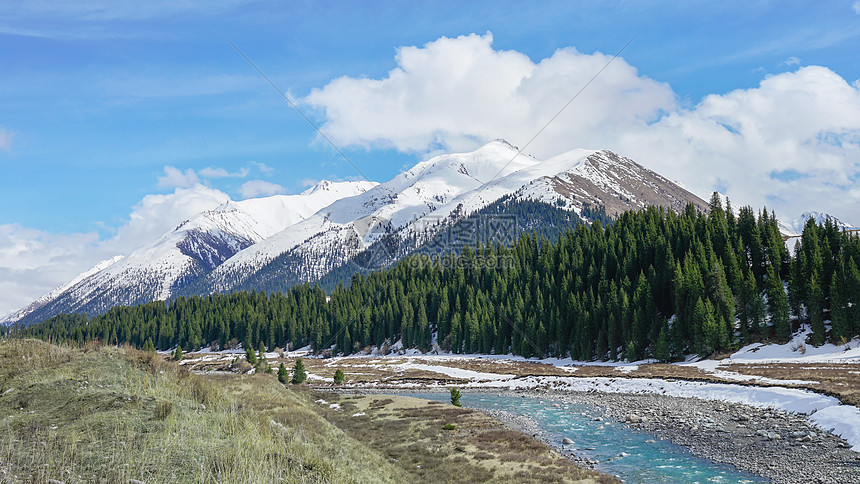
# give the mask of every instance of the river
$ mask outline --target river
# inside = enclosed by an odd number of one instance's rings
[[[528,416],[544,432],[546,440],[557,446],[572,451],[585,458],[599,461],[595,468],[606,473],[617,476],[627,483],[766,483],[767,479],[740,471],[729,465],[714,462],[695,456],[686,448],[664,441],[615,421],[604,419],[600,410],[589,405],[564,404],[545,398],[486,393],[464,393],[460,400],[463,406],[480,410],[505,412],[517,416]],[[446,402],[451,401],[448,393],[401,393],[405,395]],[[563,438],[569,438],[575,442],[571,445],[561,445]]]

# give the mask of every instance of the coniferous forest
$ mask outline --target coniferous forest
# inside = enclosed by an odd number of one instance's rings
[[[185,298],[113,309],[100,316],[61,315],[27,328],[11,329],[21,335],[77,343],[94,340],[167,350],[178,345],[188,351],[211,345],[220,349],[241,343],[245,348],[294,348],[311,345],[314,350],[348,354],[373,346],[384,348],[401,339],[403,346],[429,350],[435,341],[442,349],[460,353],[511,353],[528,357],[569,356],[579,360],[656,358],[665,362],[692,353],[704,355],[728,351],[750,342],[766,340],[786,341],[802,322],[811,325],[813,344],[847,341],[860,334],[860,239],[830,224],[807,223],[793,253],[785,247],[775,215],[745,207],[735,213],[714,194],[707,215],[689,205],[682,214],[656,207],[623,213],[609,224],[579,225],[554,240],[527,234],[509,246],[480,244],[440,256],[414,255],[383,271],[354,275],[348,287],[340,285],[328,294],[315,284],[296,285],[285,293],[242,292]]]

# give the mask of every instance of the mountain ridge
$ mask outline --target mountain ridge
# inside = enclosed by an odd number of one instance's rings
[[[603,207],[611,217],[626,210],[658,205],[680,212],[688,202],[705,212],[708,206],[701,198],[628,158],[606,150],[576,149],[542,161],[523,153],[503,140],[496,140],[470,152],[439,155],[419,163],[385,183],[361,182],[322,182],[300,194],[227,202],[188,220],[122,260],[84,279],[17,321],[29,324],[61,312],[85,312],[93,315],[119,304],[133,304],[180,295],[202,294],[252,288],[250,281],[271,277],[275,287],[288,287],[294,283],[315,281],[363,253],[383,239],[401,250],[387,256],[394,259],[407,255],[436,236],[440,230],[505,197],[538,202],[565,208],[581,218],[583,207]]]

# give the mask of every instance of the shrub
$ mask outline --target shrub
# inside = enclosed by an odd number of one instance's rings
[[[304,365],[301,358],[297,358],[294,368],[293,372],[292,383],[297,384],[303,383],[307,378],[307,376]]]
[[[334,383],[339,385],[343,383],[345,379],[345,375],[341,369],[337,369],[335,372],[333,379]]]
[[[454,430],[456,429],[456,425],[450,423],[448,424],[443,425],[442,429],[447,431]]]

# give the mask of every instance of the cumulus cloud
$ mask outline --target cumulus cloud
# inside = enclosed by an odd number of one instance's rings
[[[188,188],[176,188],[172,194],[148,194],[132,208],[127,221],[118,228],[114,236],[100,244],[100,249],[108,256],[119,254],[125,255],[145,244],[151,242],[161,235],[185,220],[203,211],[213,209],[230,199],[227,194],[216,189],[197,184]]]
[[[217,167],[208,167],[199,171],[200,176],[208,178],[228,178],[232,177],[239,178],[244,178],[248,176],[250,170],[247,168],[243,168],[236,172],[230,172],[223,168]]]
[[[0,151],[6,151],[10,150],[12,145],[14,134],[13,132],[6,129],[7,128],[0,127]]]
[[[250,164],[257,168],[261,173],[266,174],[270,174],[274,172],[274,168],[270,167],[264,163],[256,161],[249,161],[249,165]]]
[[[443,37],[422,47],[401,47],[396,54],[397,67],[382,79],[341,77],[310,93],[303,101],[324,112],[326,117],[323,129],[337,144],[392,148],[405,152],[419,153],[436,150],[461,150],[473,148],[488,140],[503,138],[521,146],[537,133],[612,57],[601,53],[583,54],[572,48],[561,49],[536,64],[521,52],[494,50],[492,34],[448,38]],[[562,142],[586,145],[604,144],[608,134],[631,125],[656,120],[661,112],[676,108],[675,96],[669,86],[638,75],[637,70],[621,59],[616,59],[585,92],[541,134],[529,151],[541,155],[549,155]]]
[[[855,185],[860,172],[860,83],[850,84],[837,74],[823,67],[812,66],[765,78],[758,87],[733,91],[722,95],[709,95],[695,107],[670,113],[658,122],[624,134],[617,143],[621,150],[671,178],[677,178],[699,193],[705,194],[721,185],[734,201],[759,207],[765,205],[787,218],[793,218],[805,211],[816,209],[827,211],[854,223],[860,223],[860,189]]]
[[[106,240],[100,239],[97,232],[57,234],[13,224],[0,226],[0,317],[22,307],[75,277],[100,261],[116,255],[125,255],[155,240],[162,234],[201,211],[212,209],[230,199],[225,193],[200,185],[187,188],[177,188],[173,193],[147,195],[132,208],[125,222]]]
[[[801,59],[800,58],[795,56],[791,56],[784,61],[783,64],[789,66],[799,65],[801,61]]]
[[[173,166],[164,166],[164,176],[157,177],[157,186],[161,188],[185,188],[193,186],[200,183],[200,179],[194,170],[189,168],[184,173],[179,169]]]
[[[280,185],[262,180],[251,180],[241,185],[239,189],[240,195],[244,198],[250,198],[263,196],[267,196],[286,193],[286,189]]]
[[[98,233],[55,234],[21,226],[17,224],[0,224],[0,317],[25,305],[55,288],[64,281],[71,279],[83,270],[81,260],[89,257],[89,252],[97,246]]]
[[[641,75],[622,58],[616,59],[526,150],[542,158],[580,147],[614,149],[685,185],[705,198],[715,189],[725,190],[737,204],[766,205],[789,220],[810,209],[827,211],[860,225],[860,165],[860,82],[850,83],[828,68],[812,66],[764,78],[758,87],[708,96],[692,107],[680,107],[672,88]],[[498,137],[523,147],[574,94],[611,59],[609,55],[581,53],[572,48],[559,49],[550,57],[534,62],[521,53],[493,49],[491,34],[438,39],[421,47],[402,47],[396,53],[397,66],[381,79],[341,77],[310,93],[303,101],[325,113],[324,131],[340,144],[397,149],[402,152],[424,154],[440,151],[470,149]],[[788,58],[787,64],[798,65],[801,59]]]

